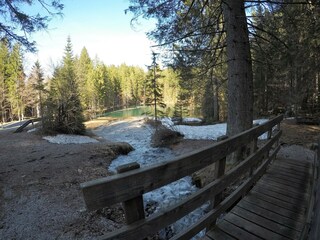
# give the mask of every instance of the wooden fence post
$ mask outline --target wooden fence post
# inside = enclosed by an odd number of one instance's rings
[[[143,203],[143,199],[142,195],[139,196],[134,198],[126,201],[122,203],[123,205],[125,216],[126,224],[130,224],[137,221],[145,218],[144,208]],[[134,162],[135,163],[131,163],[123,165],[122,165],[116,168],[117,172],[118,173],[122,173],[136,169],[140,168],[140,166],[138,163]]]
[[[257,151],[257,147],[258,137],[256,137],[252,140],[250,148],[250,155],[255,153]],[[252,176],[254,169],[256,165],[257,164],[253,164],[253,165],[250,169],[249,176]],[[255,127],[259,126],[259,123],[256,123],[252,126]]]
[[[268,140],[271,139],[272,135],[272,129],[268,130],[267,134],[267,138]]]
[[[281,122],[280,121],[277,125],[277,128],[276,128],[278,132],[281,130],[281,124],[280,126]],[[280,144],[280,140],[278,139],[276,143],[277,148]]]
[[[215,168],[214,172],[215,176],[215,179],[217,179],[223,176],[225,172],[226,162],[226,156],[215,163]],[[211,202],[211,207],[214,208],[220,203],[221,203],[223,196],[223,191],[214,196],[213,203],[213,205]],[[224,135],[217,138],[217,142],[222,141],[228,138],[228,136]],[[216,221],[214,221],[209,227],[209,228],[213,228],[215,225]]]

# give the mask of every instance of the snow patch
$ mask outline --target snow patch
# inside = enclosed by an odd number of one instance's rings
[[[178,125],[174,125],[174,122],[169,118],[163,118],[161,121],[164,126],[179,132],[184,135],[185,140],[186,139],[196,139],[201,140],[199,139],[212,140],[216,140],[219,136],[226,135],[226,131],[227,125],[226,123],[222,123],[211,125],[198,126]],[[258,124],[260,125],[269,120],[267,119],[259,119],[253,121],[253,124]],[[259,139],[266,139],[267,137],[267,133],[266,133],[259,137]],[[201,121],[200,119],[197,120]]]
[[[139,163],[141,167],[163,162],[170,160],[176,157],[170,149],[164,148],[151,148],[151,137],[154,130],[146,124],[142,118],[137,118],[130,120],[115,122],[107,126],[103,126],[95,130],[94,133],[99,136],[112,141],[127,142],[136,149],[127,155],[120,155],[117,159],[113,160],[109,167],[109,171],[115,172],[116,167],[128,163],[135,162]],[[154,213],[161,211],[189,196],[198,190],[192,183],[191,177],[188,176],[183,178],[143,195],[145,207],[150,205],[155,207]],[[169,118],[161,119],[162,124],[168,128],[178,131],[184,135],[186,139],[210,139],[214,140],[218,137],[226,134],[226,123],[222,123],[213,125],[199,126],[174,125],[173,121]],[[170,226],[173,233],[177,233],[194,223],[205,214],[208,209],[209,203],[205,203],[204,205],[185,216]],[[267,121],[267,119],[260,119],[253,122],[261,124]],[[204,231],[198,235],[203,236]]]
[[[169,207],[179,202],[183,199],[187,197],[198,190],[192,183],[191,177],[188,176],[183,178],[162,187],[154,190],[143,195],[145,207],[147,204],[152,205],[153,202],[157,202],[157,205],[154,214]],[[187,227],[194,223],[204,215],[208,208],[210,204],[208,202],[188,214],[170,226],[173,232],[176,233],[180,232]],[[160,231],[160,237],[161,235],[165,236],[164,231]],[[205,236],[204,234],[200,232],[199,237]]]
[[[171,150],[166,148],[151,148],[151,136],[154,130],[150,127],[141,119],[135,119],[135,120],[115,122],[115,123],[94,130],[95,134],[104,138],[112,141],[127,142],[134,147],[135,150],[130,152],[128,155],[122,155],[112,161],[108,169],[110,172],[115,172],[116,167],[128,163],[135,162],[139,163],[141,167],[163,162],[174,158],[175,156]],[[197,189],[192,183],[191,177],[185,177],[183,178],[143,195],[145,206],[149,205],[149,206],[156,202],[155,213],[163,210],[195,192]],[[192,212],[175,223],[170,227],[174,233],[179,232],[198,220],[202,216],[204,215],[204,209],[207,208],[208,204],[206,204]],[[161,121],[165,124],[166,122],[170,125],[174,125],[168,118]]]
[[[189,122],[194,123],[201,123],[202,121],[202,120],[198,118],[194,118],[188,117],[190,118],[183,118],[182,122],[187,123],[191,123]]]
[[[27,133],[30,133],[38,131],[38,129],[37,128],[33,128],[33,129],[28,130]]]
[[[95,139],[91,138],[87,136],[73,135],[61,134],[59,134],[55,136],[46,136],[42,138],[52,143],[61,144],[79,144],[90,143],[94,143],[99,142]]]
[[[99,136],[111,141],[122,142],[126,142],[130,144],[135,150],[130,152],[128,155],[121,155],[114,160],[113,160],[108,169],[110,172],[115,172],[116,167],[125,164],[133,162],[137,162],[142,167],[154,164],[165,161],[171,159],[175,156],[170,149],[164,148],[155,148],[151,147],[151,137],[153,132],[153,128],[147,125],[142,118],[136,118],[127,121],[123,121],[115,122],[107,126],[104,126],[94,130],[94,133]]]
[[[203,139],[216,140],[218,137],[226,134],[226,124],[222,123],[224,124],[207,125],[203,126],[194,126],[180,125],[176,125],[175,128],[178,131],[183,134],[185,139]]]

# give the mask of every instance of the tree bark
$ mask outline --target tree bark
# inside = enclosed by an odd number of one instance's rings
[[[225,0],[223,3],[223,12],[225,23],[226,35],[227,51],[228,73],[228,109],[227,130],[227,134],[229,137],[252,127],[253,115],[253,80],[252,65],[247,24],[244,4],[244,0]],[[233,156],[231,161],[235,162],[239,156],[238,154],[234,154],[237,156]]]
[[[244,1],[240,0],[225,0],[223,6],[223,11],[225,20],[227,36],[226,35],[227,47],[228,71],[228,124],[227,131],[229,137],[243,131],[252,127],[253,113],[253,81],[252,64],[250,50],[248,31],[244,5]]]

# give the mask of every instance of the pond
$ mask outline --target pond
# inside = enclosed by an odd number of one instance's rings
[[[119,110],[111,112],[108,112],[101,115],[101,117],[108,117],[119,118],[136,117],[144,115],[146,112],[150,112],[151,108],[146,106],[142,106],[142,107],[131,108]]]

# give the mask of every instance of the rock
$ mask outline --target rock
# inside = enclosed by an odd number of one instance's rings
[[[112,150],[116,153],[119,154],[126,155],[130,152],[134,150],[134,149],[129,143],[123,142],[118,142],[111,146]]]
[[[152,146],[155,147],[165,147],[176,143],[180,141],[184,136],[184,135],[179,132],[163,127],[160,127],[153,133],[151,141],[152,141]]]

